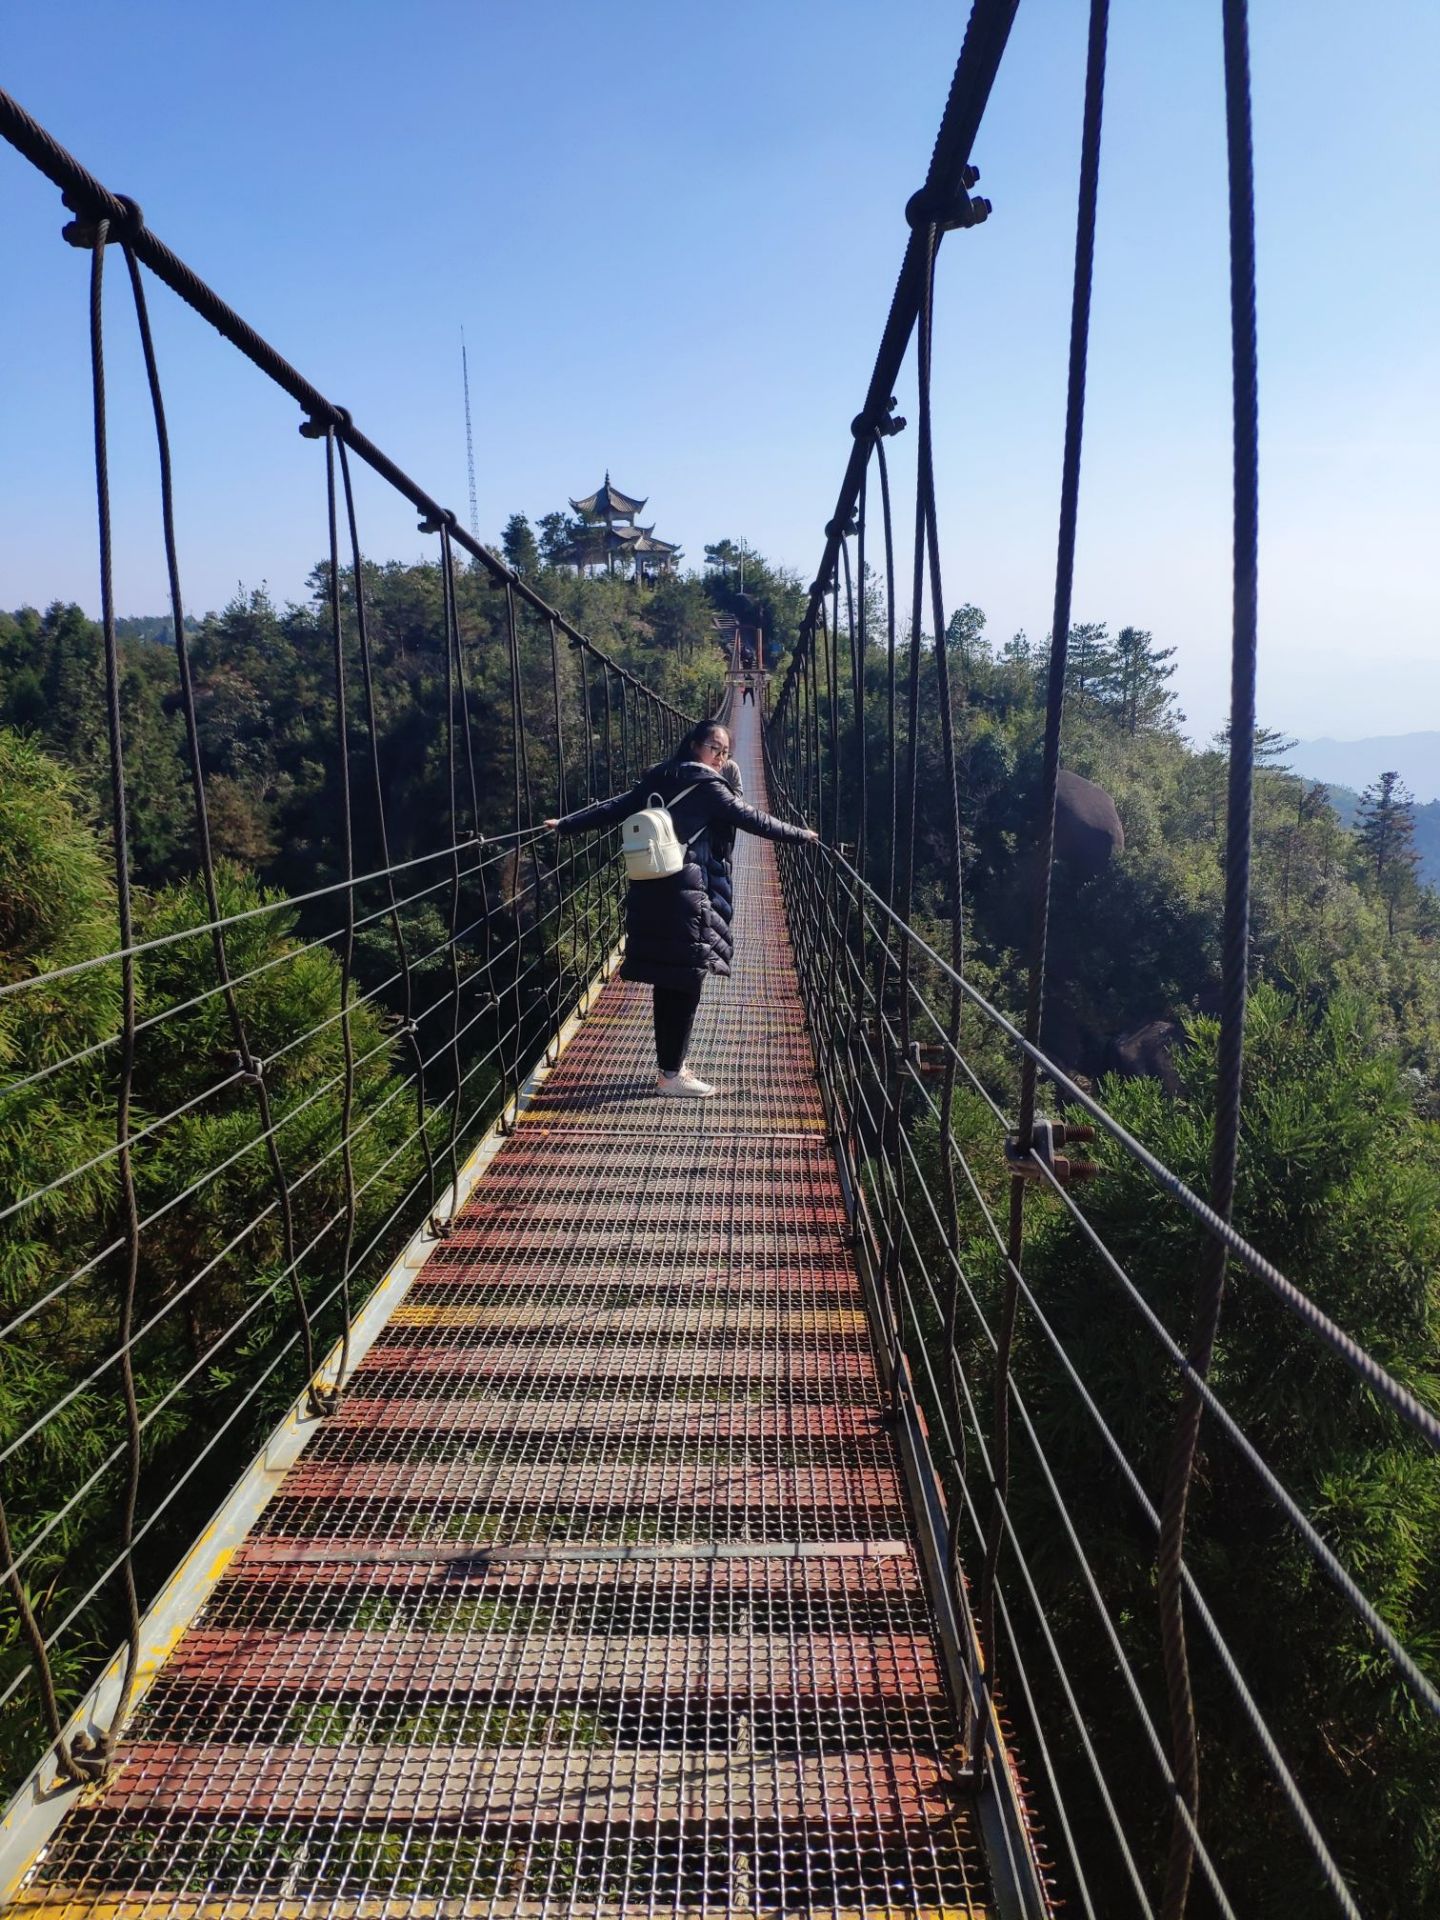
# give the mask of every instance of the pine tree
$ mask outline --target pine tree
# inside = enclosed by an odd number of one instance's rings
[[[1166,685],[1176,671],[1172,663],[1177,648],[1157,648],[1149,631],[1127,626],[1119,630],[1114,647],[1114,682],[1121,723],[1125,731],[1134,736],[1138,731],[1169,727],[1185,716],[1172,711],[1176,699]]]
[[[516,572],[522,575],[532,575],[540,570],[541,556],[534,533],[526,516],[518,512],[510,515],[502,535],[502,549],[506,560]]]
[[[543,565],[552,568],[564,565],[581,529],[581,524],[562,511],[557,510],[541,515],[536,524],[539,551]]]
[[[1394,937],[1397,909],[1414,898],[1419,856],[1414,844],[1415,820],[1413,797],[1396,770],[1386,770],[1362,794],[1355,828],[1365,868],[1386,907],[1388,936]]]
[[[1107,705],[1114,689],[1117,669],[1117,656],[1105,623],[1082,623],[1071,626],[1067,658],[1067,692],[1078,704]]]

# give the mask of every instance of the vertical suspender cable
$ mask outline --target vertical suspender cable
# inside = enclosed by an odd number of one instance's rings
[[[515,759],[515,829],[533,832],[534,814],[517,606],[513,588],[506,584],[506,621],[511,674],[512,730]],[[515,964],[514,987],[516,1078],[523,1053],[523,1006],[521,988],[521,931],[523,890],[520,881],[524,842],[517,844],[515,859]],[[538,844],[533,837],[529,841],[533,898],[532,909],[538,961],[543,971],[545,952]]]
[[[113,597],[113,557],[109,491],[103,329],[103,269],[109,222],[97,221],[92,245],[89,309],[107,731],[109,754],[113,849],[122,988],[122,1034],[116,1096],[117,1181],[123,1226],[119,1327],[120,1372],[127,1438],[126,1472],[121,1515],[122,1573],[127,1619],[126,1651],[120,1695],[111,1724],[101,1742],[101,1756],[109,1751],[126,1717],[140,1652],[140,1613],[133,1554],[141,1465],[141,1431],[131,1349],[139,1265],[140,1226],[130,1145],[130,1115],[136,1055],[137,1014],[132,906],[117,633]]]
[[[124,1236],[119,1321],[120,1373],[127,1431],[126,1472],[121,1514],[122,1574],[127,1616],[127,1643],[119,1700],[100,1748],[108,1754],[127,1715],[140,1655],[140,1609],[133,1557],[141,1468],[141,1429],[131,1346],[139,1271],[140,1225],[130,1141],[130,1114],[136,1058],[137,1009],[128,828],[118,646],[113,591],[113,551],[109,492],[103,328],[103,272],[109,222],[97,221],[91,259],[90,305],[95,453],[106,704],[119,945],[122,951],[122,1036],[116,1102],[117,1175]]]
[[[414,989],[408,943],[401,920],[392,863],[379,744],[379,732],[362,563],[353,486],[345,440],[337,435],[336,440],[350,542],[357,637],[374,798],[376,831],[387,891],[388,918],[400,981],[401,1007],[401,1036],[407,1044],[416,1100],[416,1135],[425,1163],[428,1213],[433,1222],[437,1205],[436,1169],[429,1134],[425,1060],[414,1013]]]
[[[934,317],[934,275],[933,269],[922,285],[917,316],[917,513],[923,525],[930,584],[931,617],[944,780],[948,798],[950,853],[951,984],[939,1114],[940,1172],[944,1207],[943,1224],[951,1259],[945,1311],[944,1347],[952,1409],[950,1429],[956,1437],[956,1457],[950,1464],[950,1511],[958,1520],[961,1504],[959,1477],[963,1465],[964,1397],[960,1389],[956,1336],[960,1291],[959,1260],[960,1237],[953,1138],[953,1113],[962,1002],[959,982],[964,972],[965,948],[963,851],[952,688],[938,544],[938,514],[934,477],[932,403]],[[951,1529],[952,1568],[958,1574],[959,1525]]]
[[[1071,314],[1066,420],[1044,744],[1037,828],[1038,854],[1026,1020],[1027,1039],[1038,1047],[1041,1032],[1054,845],[1055,818],[1076,540],[1108,19],[1108,0],[1091,0]],[[1009,1370],[1019,1300],[1015,1274],[1023,1262],[1025,1181],[1018,1173],[1011,1180],[1008,1233],[1008,1266],[1002,1299],[994,1377],[992,1467],[996,1488],[990,1513],[979,1605],[981,1642],[986,1662],[986,1685],[993,1685],[995,1661],[995,1590],[1009,1468]],[[1036,1065],[1028,1053],[1022,1066],[1018,1136],[1019,1152],[1028,1154],[1033,1136],[1036,1101]]]
[[[345,913],[339,988],[343,1061],[341,1148],[344,1201],[339,1290],[341,1317],[340,1354],[335,1383],[325,1394],[331,1404],[338,1400],[349,1370],[351,1326],[350,1275],[357,1211],[352,1129],[355,1087],[355,1057],[351,1010],[355,933],[355,878],[344,636],[342,613],[334,431],[326,428],[325,445],[330,572],[329,591],[333,640],[338,768],[341,792],[340,830]]]
[[[462,837],[456,715],[456,658],[458,647],[457,619],[453,602],[454,579],[447,531],[442,522],[435,530],[440,534],[445,669],[446,759],[450,813],[451,865],[450,910],[447,946],[451,980],[452,1025],[450,1046],[451,1062],[451,1104],[446,1147],[450,1170],[450,1212],[446,1219],[435,1223],[441,1234],[452,1231],[459,1195],[458,1137],[462,1076],[460,1044],[461,1024],[461,981],[459,953],[461,922],[462,870],[460,852]],[[503,1100],[503,1052],[502,1048],[502,1096]]]
[[[1228,170],[1233,406],[1233,623],[1225,898],[1222,946],[1222,1004],[1210,1177],[1210,1206],[1228,1225],[1233,1212],[1238,1158],[1247,993],[1258,592],[1258,363],[1256,317],[1253,160],[1246,0],[1222,0]],[[1193,1374],[1182,1382],[1179,1420],[1162,1505],[1158,1576],[1164,1661],[1177,1794],[1161,1920],[1180,1920],[1186,1907],[1195,1851],[1191,1828],[1200,1804],[1198,1741],[1185,1638],[1182,1566],[1187,1505],[1201,1425],[1202,1404],[1195,1380],[1208,1375],[1222,1308],[1227,1260],[1224,1244],[1207,1234],[1201,1253],[1189,1361]]]
[[[557,816],[562,818],[568,811],[566,763],[561,691],[562,663],[557,626],[552,618],[548,623],[550,646],[556,762],[556,794]],[[557,875],[555,963],[555,1001],[549,1022],[558,1034],[565,997],[562,936],[565,922],[565,896],[560,889]],[[578,909],[572,885],[570,896],[570,919],[572,941],[578,924]],[[576,863],[571,860],[572,882]],[[538,853],[536,863],[538,895]]]
[[[230,971],[210,829],[203,759],[189,647],[185,629],[174,518],[173,470],[163,398],[138,259],[127,242],[125,251],[155,423],[161,486],[162,525],[180,690],[189,758],[197,842],[203,884],[211,925],[212,952],[240,1069],[252,1091],[278,1204],[288,1284],[298,1323],[311,1411],[324,1412],[328,1405],[315,1384],[317,1362],[309,1313],[299,1268],[300,1261],[291,1192],[279,1145],[263,1059],[254,1052]]]

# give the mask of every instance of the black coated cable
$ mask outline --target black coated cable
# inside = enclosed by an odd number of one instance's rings
[[[224,999],[241,1073],[252,1089],[278,1199],[285,1255],[309,1379],[315,1376],[314,1342],[304,1291],[295,1266],[295,1227],[287,1179],[278,1143],[264,1065],[253,1051],[230,971],[225,935],[226,926],[249,915],[225,916],[221,913],[205,786],[203,757],[180,583],[177,540],[175,535],[173,470],[164,405],[142,277],[133,247],[127,242],[125,252],[152,404],[160,466],[162,522],[181,697],[190,765],[197,840],[210,923],[211,940],[217,977]],[[346,924],[353,927],[354,862],[334,890],[344,890],[350,907]],[[131,966],[137,949],[128,930],[121,937],[122,966]]]
[[[356,1067],[351,1007],[355,943],[354,843],[344,635],[341,601],[341,581],[334,431],[327,428],[324,436],[330,572],[329,589],[335,686],[337,763],[340,786],[339,831],[345,887],[346,921],[341,945],[339,995],[343,1069],[341,1116],[342,1174],[345,1216],[340,1264],[341,1335],[339,1359],[333,1386],[315,1391],[331,1412],[338,1405],[349,1371],[351,1328],[349,1272],[356,1225],[357,1204],[352,1135]]]
[[[776,704],[777,715],[783,718],[833,570],[841,531],[851,520],[868,451],[862,443],[863,431],[874,428],[885,417],[915,324],[920,290],[933,263],[926,263],[924,229],[911,229],[864,403],[854,425],[854,444],[827,532],[827,543],[813,583],[797,644]],[[992,89],[1018,6],[1018,0],[974,0],[921,194],[931,205],[950,205],[961,186],[975,135]]]
[[[506,632],[513,784],[513,817],[519,826],[529,790],[519,637],[514,594],[506,587]],[[513,986],[513,1023],[511,1029],[514,1051],[514,1081],[518,1089],[520,1057],[523,1051],[524,1017],[518,975]],[[522,923],[519,903],[519,855],[517,850],[513,891],[517,947],[522,935]],[[536,901],[537,917],[540,902]]]
[[[951,961],[957,978],[964,975],[965,949],[963,845],[948,642],[938,544],[938,513],[934,475],[932,416],[934,283],[933,254],[930,272],[922,288],[917,315],[917,529],[923,525],[930,586],[931,624],[936,667],[936,692],[942,747],[942,770],[948,801]],[[958,986],[951,981],[947,1036],[953,1043],[945,1055],[940,1110],[941,1137],[949,1137],[952,1125],[962,1001]],[[958,1256],[960,1229],[953,1163],[947,1153],[941,1161],[945,1243]],[[952,1284],[944,1315],[943,1337],[952,1402],[958,1409],[956,1331],[959,1286]],[[952,1465],[952,1497],[958,1497],[958,1483],[964,1472],[963,1429],[957,1413],[955,1429],[962,1441]],[[959,1582],[959,1563],[951,1567],[952,1580]],[[908,1014],[903,1026],[909,1032]]]
[[[439,526],[441,562],[445,667],[444,679],[446,712],[445,732],[447,777],[451,824],[451,839],[454,850],[451,878],[449,954],[452,1010],[451,1064],[453,1084],[458,1089],[461,1073],[460,1035],[462,986],[459,961],[462,881],[460,850],[464,840],[461,824],[456,714],[457,698],[456,674],[459,643],[458,624],[454,600],[454,568],[448,528],[443,522]],[[446,1147],[450,1167],[449,1212],[443,1219],[432,1220],[432,1232],[438,1237],[447,1236],[453,1229],[459,1191],[458,1131],[459,1107],[458,1096],[451,1110]]]
[[[1025,1030],[1032,1049],[1040,1047],[1055,839],[1055,818],[1076,543],[1104,91],[1108,0],[1091,0],[1090,8],[1071,314],[1066,416],[1055,587],[1037,833],[1037,866]],[[1007,1270],[1002,1304],[993,1401],[993,1453],[996,1490],[980,1588],[980,1635],[988,1654],[993,1642],[993,1594],[1001,1543],[1001,1510],[1008,1488],[1008,1377],[1014,1343],[1019,1296],[1013,1273]],[[1022,1059],[1017,1138],[1026,1153],[1034,1134],[1037,1086],[1036,1057],[1028,1051]],[[1017,1173],[1010,1181],[1008,1255],[1010,1268],[1023,1269],[1026,1180]]]
[[[375,808],[375,827],[387,889],[388,918],[398,968],[401,1006],[401,1035],[407,1044],[415,1077],[417,1134],[425,1165],[429,1218],[435,1215],[438,1200],[435,1163],[426,1120],[428,1104],[425,1074],[414,1014],[414,988],[408,942],[402,923],[391,864],[386,800],[380,753],[378,720],[358,524],[347,450],[342,437],[337,442],[350,543],[357,638]]]
[[[1222,940],[1222,996],[1210,1178],[1210,1208],[1228,1225],[1232,1216],[1238,1163],[1248,977],[1249,905],[1254,756],[1258,580],[1258,364],[1256,320],[1253,158],[1246,0],[1222,0],[1228,180],[1233,401],[1233,623],[1225,898]],[[1202,1399],[1188,1375],[1183,1383],[1176,1435],[1164,1493],[1157,1568],[1164,1662],[1178,1798],[1197,1821],[1199,1800],[1198,1732],[1187,1656],[1181,1571],[1188,1500],[1202,1420]],[[1222,1309],[1227,1263],[1224,1244],[1208,1237],[1202,1250],[1188,1363],[1200,1380],[1209,1372]],[[1187,1904],[1195,1848],[1186,1824],[1177,1817],[1172,1829],[1161,1920],[1181,1920]]]
[[[111,1721],[98,1743],[98,1760],[62,1747],[61,1764],[92,1776],[102,1768],[128,1715],[140,1656],[141,1619],[133,1549],[142,1462],[142,1439],[137,1392],[129,1344],[134,1322],[140,1258],[140,1223],[130,1144],[130,1114],[136,1058],[137,995],[134,955],[122,961],[122,1038],[116,1102],[117,1171],[124,1243],[120,1289],[119,1339],[123,1355],[120,1374],[127,1432],[126,1473],[121,1508],[124,1595],[127,1623],[125,1659],[117,1703]],[[97,224],[91,253],[90,324],[101,597],[113,845],[119,944],[127,950],[134,940],[118,640],[113,595],[113,546],[109,492],[103,328],[103,273],[108,221]]]

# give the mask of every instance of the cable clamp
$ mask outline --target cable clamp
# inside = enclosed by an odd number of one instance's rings
[[[912,1040],[907,1048],[905,1058],[907,1066],[920,1080],[931,1080],[943,1077],[947,1063],[946,1050],[939,1045]]]
[[[979,179],[979,170],[968,164],[962,168],[959,182],[954,186],[924,187],[911,196],[906,205],[905,216],[908,224],[913,230],[932,225],[942,232],[972,227],[984,223],[993,208],[989,199],[971,195],[969,191]]]
[[[427,513],[418,521],[418,529],[423,533],[435,534],[443,530],[454,531],[458,524],[455,513],[447,509],[439,509],[434,513]]]
[[[884,437],[892,437],[903,431],[907,423],[906,419],[895,412],[897,401],[895,395],[890,395],[878,412],[863,411],[855,416],[851,424],[852,435],[857,438],[873,435]]]
[[[62,226],[62,238],[72,246],[92,251],[100,223],[107,220],[106,245],[118,242],[132,244],[144,228],[143,212],[138,202],[124,194],[115,196],[126,210],[125,217],[117,220],[105,209],[85,204],[70,188],[62,194],[62,204],[78,217]]]
[[[1029,1150],[1022,1150],[1018,1132],[1007,1136],[1005,1147],[1006,1162],[1011,1174],[1024,1179],[1040,1179],[1042,1167],[1061,1185],[1093,1179],[1100,1170],[1094,1163],[1069,1157],[1056,1152],[1056,1147],[1093,1142],[1096,1130],[1090,1126],[1040,1119],[1034,1123]]]
[[[350,429],[353,425],[353,418],[348,409],[327,402],[324,409],[313,412],[297,428],[301,436],[311,439],[324,439],[333,431]]]
[[[835,518],[826,523],[825,532],[828,539],[838,535],[849,536],[858,534],[858,519],[853,510],[848,519],[843,525]]]

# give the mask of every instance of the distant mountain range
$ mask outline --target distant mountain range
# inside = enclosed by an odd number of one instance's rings
[[[1440,800],[1440,732],[1430,731],[1350,740],[1321,739],[1299,742],[1283,759],[1293,772],[1326,784],[1361,792],[1387,770],[1396,770],[1419,804]]]

